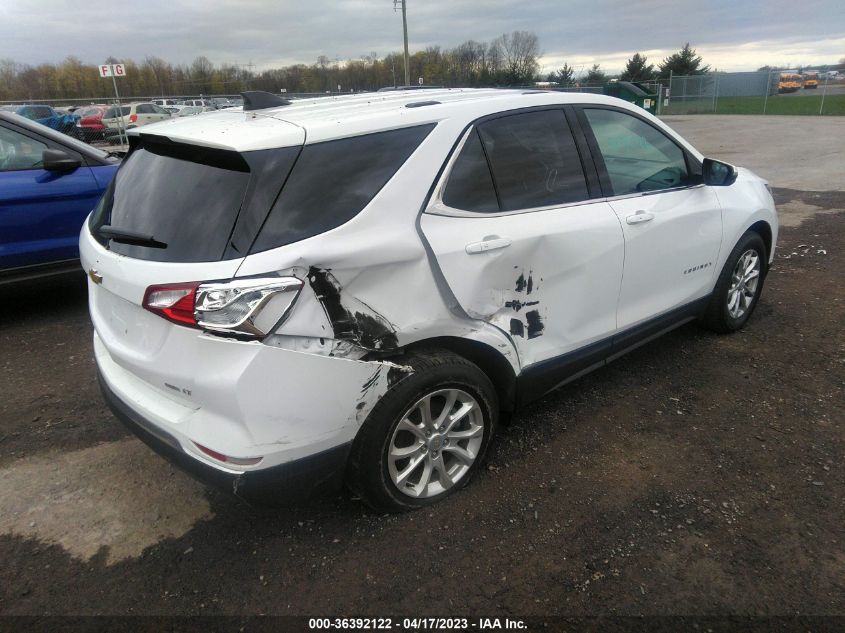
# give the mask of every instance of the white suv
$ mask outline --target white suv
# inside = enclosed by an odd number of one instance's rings
[[[778,219],[767,183],[747,170],[705,158],[661,121],[625,101],[589,94],[487,90],[433,90],[360,95],[287,102],[266,93],[246,93],[245,108],[151,125],[131,136],[131,151],[81,234],[81,257],[88,274],[96,360],[103,391],[114,412],[149,444],[201,477],[224,485],[243,497],[281,500],[347,484],[374,507],[397,511],[433,503],[463,486],[479,466],[502,411],[513,410],[679,324],[695,319],[722,333],[744,326],[759,298],[777,238]]]

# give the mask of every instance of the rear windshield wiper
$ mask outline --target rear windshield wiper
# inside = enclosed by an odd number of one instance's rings
[[[167,244],[159,241],[155,240],[153,236],[114,227],[110,225],[102,225],[96,232],[101,236],[119,243],[146,247],[163,249],[167,248]]]

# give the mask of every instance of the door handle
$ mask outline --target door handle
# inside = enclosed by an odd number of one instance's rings
[[[467,244],[465,249],[467,254],[476,254],[507,247],[511,244],[511,240],[495,236],[490,236],[481,241]]]
[[[647,212],[640,210],[634,214],[626,217],[626,222],[631,225],[635,224],[644,223],[650,221],[655,217],[653,213]]]

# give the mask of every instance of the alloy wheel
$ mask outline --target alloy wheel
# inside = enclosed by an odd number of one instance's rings
[[[755,249],[749,249],[740,256],[731,275],[731,283],[727,295],[727,305],[730,316],[734,319],[739,319],[747,313],[756,295],[759,285],[761,269],[761,258]]]
[[[405,411],[395,429],[388,445],[388,469],[392,482],[401,493],[414,498],[427,498],[438,495],[453,487],[466,475],[479,455],[484,437],[484,417],[482,409],[475,398],[461,389],[448,388],[437,390],[425,395]]]

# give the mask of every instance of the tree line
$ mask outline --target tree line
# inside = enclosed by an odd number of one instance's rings
[[[150,56],[141,61],[107,58],[104,63],[123,63],[127,74],[117,81],[122,97],[164,95],[233,94],[246,90],[264,90],[277,93],[282,89],[294,93],[309,93],[363,91],[404,84],[404,57],[396,52],[382,57],[372,54],[341,62],[321,55],[314,64],[297,64],[255,72],[243,65],[223,64],[216,66],[206,57],[200,55],[189,65],[172,64],[158,57]],[[409,62],[411,80],[415,85],[419,76],[427,84],[472,87],[528,84],[534,81],[539,69],[540,46],[536,34],[525,31],[515,31],[500,36],[489,42],[467,41],[454,48],[429,47],[411,54]],[[59,64],[24,65],[9,59],[0,60],[0,101],[23,100],[53,100],[110,96],[112,92],[111,80],[100,78],[97,65],[85,63],[71,55]]]
[[[612,78],[622,81],[639,82],[649,82],[663,80],[667,80],[672,76],[684,76],[705,74],[710,71],[710,66],[703,63],[703,59],[690,44],[686,43],[680,50],[666,57],[656,66],[652,63],[648,63],[648,58],[638,52],[628,59],[624,70],[617,76],[610,76],[603,70],[599,64],[593,64],[582,78],[576,79],[575,69],[566,63],[559,69],[548,74],[546,81],[565,87],[579,85],[602,85]]]
[[[150,97],[160,95],[236,94],[245,90],[263,90],[277,93],[283,89],[290,93],[316,93],[372,90],[404,83],[404,60],[400,53],[391,53],[382,57],[372,54],[342,62],[321,55],[313,64],[297,64],[255,72],[243,65],[223,64],[216,66],[203,55],[186,65],[172,64],[158,57],[150,56],[139,62],[109,57],[104,63],[123,63],[127,74],[117,81],[122,97]],[[412,54],[409,60],[411,83],[422,77],[425,84],[458,87],[524,86],[543,79],[564,86],[603,84],[611,78],[597,63],[579,77],[569,63],[544,77],[538,75],[541,52],[537,34],[525,31],[513,31],[486,42],[469,40],[453,48],[430,47]],[[63,100],[111,97],[112,92],[111,80],[99,77],[97,65],[85,63],[71,55],[59,64],[22,65],[8,59],[0,60],[0,101]],[[649,81],[674,75],[704,74],[710,69],[687,43],[681,50],[667,57],[655,67],[645,56],[636,52],[628,61],[619,79],[629,81]]]

